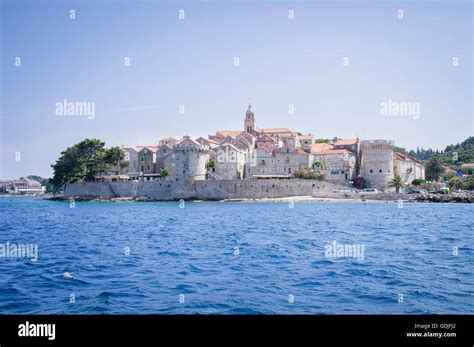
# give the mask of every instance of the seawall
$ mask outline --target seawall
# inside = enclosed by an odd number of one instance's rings
[[[248,198],[252,199],[273,198],[296,196],[325,196],[340,187],[328,182],[323,182],[315,180],[298,179],[280,180],[276,179],[262,180],[255,180],[214,180],[192,181],[176,181],[166,180],[131,182],[94,182],[72,183],[66,185],[64,198],[92,199],[99,198],[103,199],[122,198],[141,198],[155,200],[209,200],[242,199]]]

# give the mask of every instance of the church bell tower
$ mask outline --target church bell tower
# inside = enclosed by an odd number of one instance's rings
[[[246,131],[248,132],[256,130],[255,127],[255,121],[254,112],[252,111],[252,107],[250,101],[249,104],[246,114],[244,122],[244,131]]]

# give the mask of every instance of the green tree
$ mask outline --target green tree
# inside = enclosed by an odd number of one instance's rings
[[[456,190],[462,188],[463,186],[463,181],[458,177],[454,177],[450,179],[447,184],[452,190]]]
[[[321,170],[324,166],[320,161],[316,161],[312,164],[313,168],[321,168]]]
[[[418,186],[422,184],[426,183],[426,180],[422,179],[415,179],[410,183],[414,186]]]
[[[161,168],[160,171],[160,175],[165,177],[170,175],[170,173],[168,169],[166,168]]]
[[[428,160],[425,170],[426,170],[425,174],[427,178],[427,179],[432,180],[438,181],[440,177],[444,172],[445,170],[444,165],[442,160],[437,157],[432,157],[432,158]]]
[[[474,190],[474,173],[473,175],[469,175],[463,182],[462,187],[462,189],[469,190]]]
[[[211,159],[207,161],[206,163],[206,167],[209,171],[210,170],[212,169],[215,168],[215,161]]]
[[[293,174],[293,177],[303,179],[312,179],[322,181],[326,178],[325,177],[323,174],[319,173],[312,172],[309,168],[302,168],[304,169],[295,170]]]
[[[124,159],[124,153],[119,147],[113,147],[109,149],[105,148],[105,143],[97,139],[86,139],[62,151],[56,163],[52,165],[54,173],[50,183],[57,187],[61,187],[66,183],[73,182],[88,181],[93,180],[94,176],[103,172],[109,171],[112,166],[117,165]]]
[[[129,162],[124,160],[125,156],[125,154],[123,151],[120,147],[112,147],[108,149],[107,148],[104,157],[104,163],[105,167],[102,170],[102,172],[111,171],[113,167],[116,167],[120,173],[121,168],[127,167],[129,164]]]
[[[320,138],[318,139],[317,140],[316,138],[315,143],[330,143],[330,139]]]
[[[442,176],[442,180],[446,182],[453,178],[454,176],[455,178],[455,173],[453,171],[449,171],[447,172]]]
[[[401,177],[397,175],[395,175],[389,184],[390,187],[394,187],[396,191],[397,195],[398,194],[400,190],[404,185]]]

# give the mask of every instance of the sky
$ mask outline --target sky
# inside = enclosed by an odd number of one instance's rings
[[[0,179],[11,179],[32,174],[48,177],[52,175],[51,165],[64,149],[86,138],[99,137],[109,146],[156,145],[160,139],[170,136],[206,136],[218,130],[243,130],[243,121],[250,97],[258,128],[284,127],[320,138],[392,139],[396,145],[410,149],[422,148],[444,149],[447,145],[460,142],[473,134],[473,5],[471,1],[173,1],[44,1],[1,0],[0,82],[1,101],[0,136]],[[94,116],[56,114],[56,104],[62,101],[95,103]],[[381,114],[381,105],[390,101],[420,106],[418,114]],[[75,10],[75,18],[71,19],[71,10]]]

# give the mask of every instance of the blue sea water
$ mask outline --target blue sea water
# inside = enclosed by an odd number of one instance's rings
[[[0,313],[9,314],[259,314],[380,314],[474,313],[474,261],[473,206],[468,204],[406,204],[400,209],[397,204],[295,203],[293,208],[287,203],[186,202],[182,209],[178,202],[134,203],[76,203],[74,209],[67,203],[28,198],[0,198],[0,242],[38,244],[38,260],[0,257]],[[364,259],[326,257],[325,247],[331,242],[364,245]],[[70,302],[71,294],[75,295],[75,303]]]

